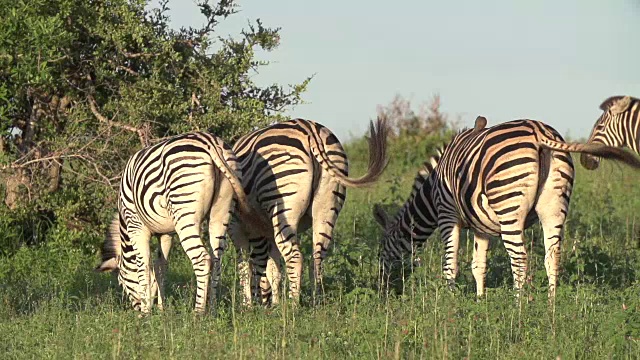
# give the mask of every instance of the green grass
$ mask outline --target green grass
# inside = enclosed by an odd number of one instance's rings
[[[140,319],[122,299],[114,277],[90,271],[98,261],[97,255],[63,245],[70,241],[53,241],[37,247],[24,247],[0,259],[0,358],[73,358],[92,359],[115,358],[334,358],[397,358],[556,359],[640,358],[639,242],[640,226],[640,174],[606,162],[597,172],[587,172],[576,163],[577,176],[562,252],[563,271],[555,304],[548,306],[540,227],[528,229],[531,280],[523,297],[514,297],[508,259],[500,240],[492,241],[489,257],[488,296],[480,302],[475,302],[475,286],[471,272],[471,236],[463,234],[457,291],[447,290],[440,276],[442,247],[437,235],[424,247],[423,263],[397,291],[386,297],[377,290],[377,244],[380,232],[370,213],[374,202],[396,203],[405,200],[417,168],[439,139],[429,139],[417,145],[409,141],[392,144],[392,160],[382,181],[370,190],[348,190],[347,203],[339,219],[334,241],[326,265],[326,295],[313,307],[309,279],[305,271],[302,305],[295,310],[287,303],[277,307],[241,311],[237,305],[237,285],[232,246],[225,256],[222,298],[216,313],[199,318],[193,315],[194,279],[188,261],[178,246],[172,253],[168,283],[168,310]],[[363,173],[366,162],[366,144],[357,141],[347,147],[354,176]],[[309,255],[309,235],[303,235],[304,254]],[[74,237],[73,233],[61,232],[51,238]]]

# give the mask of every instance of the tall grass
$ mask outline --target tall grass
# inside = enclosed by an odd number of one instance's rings
[[[378,292],[376,255],[380,232],[371,215],[373,203],[400,204],[408,194],[416,170],[443,138],[431,137],[420,142],[396,140],[391,146],[392,160],[381,182],[371,190],[349,190],[346,205],[340,216],[326,265],[325,294],[314,307],[308,271],[305,275],[301,307],[293,308],[286,302],[277,307],[240,310],[233,247],[225,254],[222,297],[215,316],[196,317],[192,312],[195,284],[190,264],[181,250],[172,252],[167,287],[167,310],[141,319],[129,308],[112,276],[91,272],[99,257],[65,246],[74,234],[53,228],[50,241],[42,245],[18,248],[0,260],[0,358],[172,358],[378,358],[437,359],[486,358],[507,359],[640,358],[639,245],[640,175],[614,164],[604,163],[597,172],[587,172],[576,163],[576,181],[562,249],[563,272],[555,304],[547,303],[542,234],[538,225],[527,231],[531,281],[527,284],[525,296],[515,298],[508,258],[501,242],[494,238],[490,247],[486,298],[477,302],[470,268],[472,236],[463,234],[457,291],[450,291],[440,278],[442,244],[436,235],[423,248],[423,266],[415,271],[402,286],[404,291],[386,295]],[[367,146],[362,140],[347,145],[352,174],[363,174],[367,161]],[[310,235],[301,236],[309,269]],[[0,220],[0,230],[12,235],[10,227]]]

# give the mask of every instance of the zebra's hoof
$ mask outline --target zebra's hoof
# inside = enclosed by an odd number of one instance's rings
[[[146,318],[150,316],[150,312],[142,312],[137,315],[138,319]]]
[[[454,294],[459,292],[459,288],[455,281],[448,281],[447,284],[447,288]]]

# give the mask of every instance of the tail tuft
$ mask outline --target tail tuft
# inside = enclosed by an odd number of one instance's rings
[[[375,124],[371,120],[369,128],[370,135],[368,140],[369,148],[369,160],[367,173],[358,178],[351,178],[342,174],[342,173],[333,169],[334,167],[324,153],[320,154],[313,152],[317,156],[321,158],[317,161],[326,164],[326,170],[330,172],[343,186],[350,187],[365,187],[374,184],[382,174],[388,164],[387,145],[387,141],[390,129],[386,120],[381,117],[378,117]],[[320,161],[323,157],[327,159],[324,161]],[[318,149],[319,152],[324,152],[324,150]]]

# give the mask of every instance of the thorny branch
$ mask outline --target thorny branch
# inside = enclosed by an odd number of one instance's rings
[[[116,68],[118,70],[122,70],[134,76],[139,76],[138,72],[135,71],[125,66],[118,65]]]
[[[94,115],[98,120],[107,124],[111,126],[127,130],[133,132],[137,133],[140,141],[143,147],[148,146],[149,142],[149,137],[148,135],[149,131],[148,127],[144,128],[139,128],[132,126],[116,122],[108,119],[104,116],[98,111],[96,103],[94,99],[91,95],[86,95],[89,103],[90,109]]]
[[[124,52],[123,54],[125,57],[130,59],[144,57],[152,57],[162,55],[159,53],[134,53]]]
[[[200,101],[199,101],[195,92],[192,92],[191,99],[191,107],[189,112],[188,119],[189,123],[193,124],[192,119],[193,121],[193,114],[196,108],[196,104],[199,109],[201,106]],[[196,130],[199,130],[198,126],[196,125],[195,124]]]

